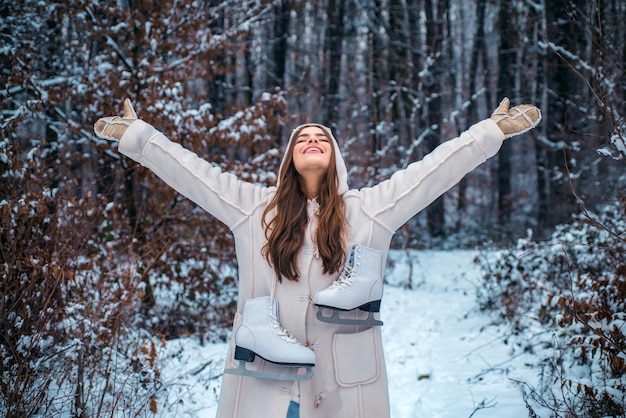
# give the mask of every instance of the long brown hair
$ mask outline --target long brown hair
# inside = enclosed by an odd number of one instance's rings
[[[298,281],[300,274],[297,263],[298,255],[302,247],[308,222],[307,207],[307,197],[303,190],[303,180],[293,164],[293,149],[296,141],[292,141],[284,158],[284,165],[279,175],[277,191],[263,213],[263,223],[267,240],[262,250],[263,255],[274,269],[280,282],[283,276],[289,280]],[[319,219],[315,242],[323,263],[323,274],[334,273],[341,269],[345,261],[345,235],[347,222],[345,216],[343,199],[338,191],[339,180],[336,165],[335,149],[334,144],[329,167],[322,181],[317,199],[319,206]],[[269,214],[275,210],[275,215],[268,221]]]

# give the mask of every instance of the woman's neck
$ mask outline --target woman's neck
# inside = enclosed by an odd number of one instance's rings
[[[317,176],[312,175],[304,177],[303,175],[303,180],[302,187],[303,191],[309,200],[315,199],[318,196],[322,180],[322,176]]]

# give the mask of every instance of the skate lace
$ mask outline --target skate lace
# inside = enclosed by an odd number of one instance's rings
[[[294,337],[291,334],[281,327],[276,316],[272,314],[270,314],[272,328],[275,330],[276,334],[280,337],[286,342],[293,344],[297,344],[298,340]]]
[[[335,280],[331,286],[333,288],[342,289],[342,290],[348,287],[353,283],[354,277],[358,271],[356,269],[348,265],[346,265],[342,271],[341,275]]]

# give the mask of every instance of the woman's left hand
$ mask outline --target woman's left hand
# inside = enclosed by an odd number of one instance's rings
[[[490,117],[500,127],[506,138],[522,134],[537,126],[542,118],[540,109],[533,105],[525,104],[519,105],[509,109],[510,103],[509,98],[504,98],[500,103],[498,107]]]

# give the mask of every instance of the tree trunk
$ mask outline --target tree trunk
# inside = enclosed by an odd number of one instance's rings
[[[274,36],[276,39],[273,45],[272,51],[274,71],[273,70],[274,79],[271,84],[284,87],[285,83],[285,74],[288,56],[288,42],[290,17],[290,13],[292,8],[292,4],[290,0],[285,0],[274,6],[275,17],[274,20]]]
[[[566,162],[569,150],[568,146],[579,138],[576,127],[577,121],[575,117],[576,111],[576,99],[581,100],[581,93],[584,89],[583,82],[580,77],[573,77],[570,66],[558,54],[550,53],[548,57],[547,80],[551,93],[548,104],[550,111],[550,118],[543,121],[550,135],[547,139],[551,141],[553,145],[545,149],[545,165],[539,168],[545,172],[547,199],[543,204],[547,211],[538,218],[543,222],[540,226],[548,228],[559,223],[566,222],[577,207],[575,198],[571,192],[568,180],[569,175]],[[570,53],[581,54],[586,49],[584,37],[584,33],[575,21],[562,19],[572,11],[585,10],[585,0],[572,0],[567,5],[557,0],[547,0],[545,9],[548,26],[547,38]]]
[[[325,89],[325,96],[323,97],[326,105],[323,110],[325,122],[332,128],[336,128],[339,117],[339,88],[341,77],[341,68],[342,48],[344,33],[345,0],[329,0],[327,12],[328,18],[328,23],[326,30],[325,43],[326,41],[325,51],[327,55],[324,85]]]
[[[441,75],[439,71],[431,71],[426,80],[426,95],[429,100],[427,107],[428,111],[427,118],[427,127],[430,131],[426,138],[426,144],[429,151],[433,150],[440,144],[442,120],[441,101]],[[426,0],[425,4],[426,20],[427,18],[426,29],[427,55],[436,62],[440,61],[437,57],[442,51],[443,24],[442,20],[446,1]],[[442,196],[435,200],[427,209],[428,226],[431,237],[439,238],[443,236],[445,232],[445,218],[444,201]],[[432,67],[441,69],[443,66],[440,64]]]
[[[387,60],[384,58],[387,56],[389,45],[386,39],[379,33],[375,31],[376,27],[370,27],[369,34],[370,41],[369,42],[369,64],[368,71],[370,82],[368,87],[371,102],[370,106],[371,112],[368,129],[372,137],[370,151],[372,155],[376,155],[383,145],[383,136],[378,127],[385,119],[384,108],[386,103],[382,92],[384,88],[387,77]],[[372,16],[381,16],[382,12],[381,0],[373,0],[373,7]],[[374,163],[374,160],[369,174],[374,178],[377,176],[380,164]]]
[[[515,15],[515,10],[511,3],[503,0],[500,2],[499,19],[500,43],[498,57],[498,66],[500,70],[498,76],[497,97],[501,98],[511,94],[511,90],[515,85],[516,59],[516,49],[518,37]],[[505,140],[498,154],[497,180],[498,188],[498,221],[500,225],[508,229],[511,212],[512,193],[511,178],[512,173],[511,166],[512,147],[513,143]],[[492,108],[496,107],[492,104]]]

